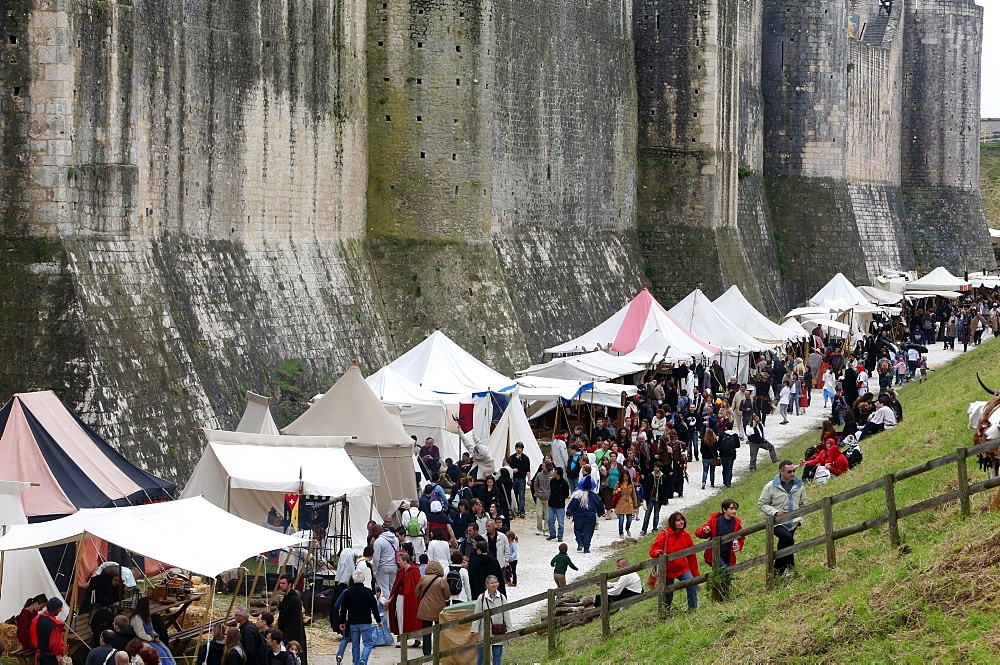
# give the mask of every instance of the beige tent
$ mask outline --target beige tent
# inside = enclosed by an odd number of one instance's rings
[[[314,436],[348,436],[353,437],[346,445],[347,453],[360,471],[375,487],[376,504],[381,515],[394,511],[400,500],[416,498],[418,494],[413,462],[414,453],[413,442],[403,429],[398,418],[392,417],[366,382],[356,366],[352,366],[337,383],[333,386],[302,415],[281,432],[287,435]]]
[[[247,404],[243,415],[235,431],[240,432],[274,435],[278,435],[279,433],[270,411],[270,398],[249,391],[246,393],[247,399]]]

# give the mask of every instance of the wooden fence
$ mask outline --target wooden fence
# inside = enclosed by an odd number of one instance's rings
[[[665,618],[668,610],[666,599],[668,593],[705,583],[710,579],[710,573],[672,584],[665,584],[667,562],[713,549],[713,572],[719,571],[721,545],[761,532],[766,534],[764,554],[725,568],[733,574],[759,566],[765,567],[765,578],[769,584],[773,577],[775,559],[822,546],[826,551],[826,566],[836,567],[836,541],[888,524],[889,541],[894,547],[901,544],[899,522],[902,518],[959,500],[962,516],[969,516],[971,511],[971,495],[1000,487],[1000,476],[970,485],[967,470],[967,459],[996,447],[996,443],[987,443],[971,448],[960,448],[954,453],[907,468],[787,513],[780,518],[782,523],[817,512],[823,512],[823,534],[775,552],[774,517],[726,535],[714,538],[686,549],[620,569],[575,581],[563,587],[507,603],[501,606],[399,636],[402,662],[407,664],[430,663],[438,664],[441,658],[484,647],[484,664],[491,665],[491,645],[499,645],[526,635],[546,632],[550,654],[556,652],[556,635],[559,628],[586,619],[600,616],[602,636],[606,639],[611,636],[608,583],[629,573],[656,568],[660,581],[656,588],[614,603],[614,610],[656,598],[660,616]],[[895,489],[896,483],[953,463],[957,466],[958,489],[901,508],[897,507]],[[834,528],[833,509],[835,505],[874,492],[883,492],[887,513],[838,529]],[[496,637],[490,633],[491,616],[497,612],[510,611],[540,602],[547,603],[546,619]],[[602,605],[585,611],[556,617],[556,603],[559,596],[594,585],[598,586]],[[469,626],[480,619],[482,627],[481,640],[442,651],[439,647],[442,630],[459,626]],[[433,654],[409,658],[408,642],[427,634],[432,636]]]

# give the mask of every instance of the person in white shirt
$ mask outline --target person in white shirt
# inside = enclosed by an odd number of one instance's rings
[[[884,397],[880,396],[877,400],[878,406],[873,414],[869,418],[859,438],[859,441],[866,437],[883,431],[887,428],[895,426],[897,422],[895,413],[892,409],[886,402]]]
[[[791,398],[791,392],[790,385],[788,380],[784,380],[782,386],[779,397],[779,412],[782,419],[781,424],[786,424],[789,422],[787,417]]]
[[[608,589],[609,606],[616,602],[642,593],[642,582],[637,572],[632,572],[619,577]],[[626,557],[620,557],[616,563],[616,568],[620,570],[629,567],[629,563]],[[595,595],[595,603],[598,608],[601,604],[601,594]]]
[[[428,524],[427,517],[419,508],[419,501],[415,499],[410,501],[410,507],[401,512],[401,521],[403,528],[407,530],[407,536],[405,541],[413,545],[415,560],[426,551],[425,535],[428,533]],[[412,519],[416,519],[419,529],[419,534],[415,536],[411,534],[410,523]]]

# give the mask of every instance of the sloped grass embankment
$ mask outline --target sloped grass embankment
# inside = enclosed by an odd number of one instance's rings
[[[656,600],[635,605],[611,616],[612,638],[602,641],[599,622],[559,632],[557,657],[548,656],[545,635],[521,638],[505,647],[505,663],[763,662],[788,663],[883,662],[997,662],[1000,645],[1000,513],[984,512],[994,491],[972,497],[972,517],[963,520],[957,502],[900,520],[901,548],[891,547],[885,526],[837,541],[837,568],[827,569],[823,547],[796,555],[798,577],[778,580],[770,590],[765,586],[763,566],[736,575],[736,597],[724,603],[713,602],[702,586],[698,611],[686,613],[683,591],[674,595],[674,614],[666,621],[656,618]],[[988,385],[1000,387],[1000,343],[990,342],[934,372],[924,384],[911,384],[901,391],[905,420],[895,429],[865,440],[863,464],[824,486],[808,486],[808,502],[814,502],[921,462],[972,446],[967,414],[968,402],[987,398],[974,377],[978,370]],[[895,486],[898,509],[958,488],[955,464],[902,481]],[[740,516],[746,526],[762,520],[756,505],[762,486],[776,474],[775,465],[766,465],[734,485],[728,495],[740,502]],[[834,506],[835,529],[886,513],[883,492],[876,492]],[[797,461],[818,435],[818,430],[785,445],[778,457]],[[716,499],[686,512],[690,530],[700,526],[719,505]],[[822,514],[813,513],[796,535],[799,542],[822,534]],[[634,563],[648,557],[651,535],[623,552]],[[763,534],[749,537],[740,560],[764,554]],[[985,479],[974,458],[969,460],[970,483]],[[614,568],[611,561],[603,563],[593,574]]]

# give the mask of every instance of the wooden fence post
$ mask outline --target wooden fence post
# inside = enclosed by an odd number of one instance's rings
[[[666,574],[667,564],[665,551],[660,554],[657,568],[658,572],[658,604],[660,612],[660,616],[665,619],[669,608],[666,606],[666,585],[667,587]]]
[[[890,473],[884,477],[884,485],[888,519],[888,526],[890,542],[894,547],[898,547],[901,543],[898,524],[898,520],[894,487],[895,483],[895,479],[894,474]]]
[[[603,640],[610,638],[610,615],[608,589],[608,573],[600,573],[600,580],[601,613],[602,633]]]
[[[823,497],[824,530],[826,541],[827,567],[832,568],[836,567],[836,554],[834,534],[834,528],[832,508],[832,497]]]
[[[434,626],[431,635],[432,643],[433,665],[440,665],[441,640],[440,642],[441,632],[440,622],[438,620]]]
[[[556,589],[550,589],[548,592],[547,606],[548,604],[548,624],[547,631],[549,656],[554,657],[556,649],[555,607],[556,603]]]
[[[721,567],[721,537],[716,537],[712,543],[712,558],[713,556],[712,569],[713,572],[718,572]]]
[[[960,448],[956,450],[957,460],[958,486],[962,517],[968,517],[971,515],[971,508],[967,467],[967,448]]]
[[[492,665],[492,613],[489,611],[493,608],[488,608],[488,615],[482,619],[481,630],[483,637],[483,643],[482,647],[484,656],[483,661],[484,665]]]
[[[401,644],[401,663],[406,664],[408,661],[408,639],[406,639],[406,633],[404,633],[399,635],[399,639]]]
[[[766,537],[765,548],[766,564],[765,568],[766,574],[765,580],[766,584],[770,584],[774,576],[775,556],[775,550],[774,533],[775,521],[773,516],[767,516],[765,524],[765,539]]]

